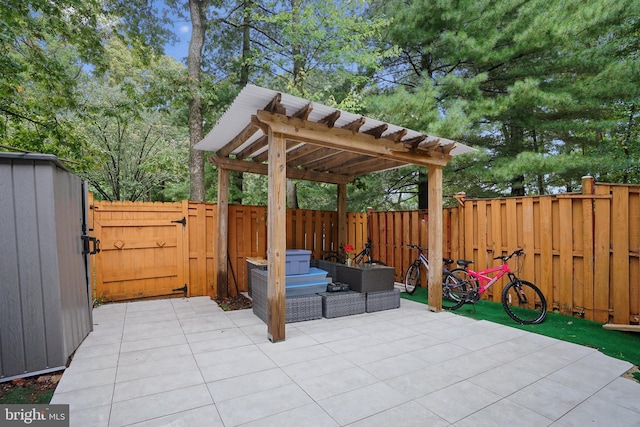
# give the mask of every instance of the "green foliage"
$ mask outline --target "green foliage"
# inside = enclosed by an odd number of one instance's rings
[[[184,67],[170,58],[160,57],[146,64],[120,42],[116,40],[110,44],[105,56],[108,65],[102,78],[95,76],[83,85],[84,113],[76,118],[78,129],[87,145],[86,157],[91,163],[91,168],[80,172],[100,198],[108,200],[170,200],[182,194],[179,189],[180,184],[188,180],[188,140],[185,126],[176,126],[183,102],[178,95],[169,95],[165,92],[170,86],[179,88],[184,82]]]
[[[639,3],[628,0],[600,1],[587,4],[577,0],[567,2],[538,0],[523,3],[516,0],[464,0],[459,2],[376,2],[373,14],[385,13],[392,18],[390,43],[397,43],[404,54],[387,62],[381,77],[394,82],[385,86],[383,95],[365,101],[376,114],[390,116],[398,124],[458,140],[482,149],[486,165],[468,165],[461,159],[448,168],[458,170],[462,179],[454,178],[469,195],[542,193],[577,187],[585,174],[636,183],[637,165],[632,147],[637,146],[637,113],[633,107],[640,96],[640,73],[637,59]],[[611,160],[616,152],[617,162],[602,161],[605,152]],[[412,97],[423,100],[424,109],[419,109]]]
[[[102,48],[102,34],[99,21],[101,16],[99,3],[87,0],[64,0],[52,1],[31,0],[26,2],[10,2],[0,7],[0,100],[0,137],[5,144],[23,149],[55,154],[77,160],[80,154],[81,144],[68,121],[69,114],[77,107],[77,77],[85,63],[100,63]]]

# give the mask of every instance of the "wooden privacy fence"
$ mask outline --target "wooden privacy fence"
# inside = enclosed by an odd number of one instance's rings
[[[92,272],[93,297],[106,301],[115,301],[174,295],[201,296],[218,294],[214,243],[217,237],[217,204],[184,201],[179,203],[113,202],[95,201],[90,194],[90,234],[101,241],[101,250],[96,256]],[[229,240],[228,244],[230,267],[228,288],[231,293],[247,291],[246,257],[266,257],[266,207],[231,205],[229,209]],[[312,258],[320,259],[324,250],[338,250],[337,213],[327,211],[287,210],[287,248],[312,250]],[[366,214],[350,213],[348,217],[348,242],[360,248],[366,238]]]
[[[467,200],[461,207],[444,209],[443,257],[474,260],[473,269],[482,269],[499,264],[492,258],[510,252],[519,247],[524,248],[526,254],[520,266],[511,261],[512,269],[519,268],[519,276],[538,285],[553,308],[564,314],[580,316],[590,320],[626,324],[640,322],[640,186],[605,184],[594,184],[587,178],[583,183],[583,193],[484,200]],[[404,272],[417,253],[406,248],[407,242],[427,246],[427,211],[409,212],[378,212],[371,215],[375,256],[396,267],[396,280],[402,281]],[[502,289],[506,284],[503,279],[487,291],[486,298],[499,302]]]
[[[583,183],[583,193],[467,201],[458,207],[443,209],[443,257],[472,259],[477,270],[498,264],[493,258],[522,246],[527,254],[520,265],[511,264],[521,277],[538,285],[553,308],[563,313],[601,322],[640,323],[640,186],[603,184],[594,185],[588,180]],[[94,295],[111,301],[165,295],[180,295],[186,283],[189,296],[217,295],[215,252],[217,209],[215,204],[189,202],[175,203],[139,203],[90,201],[92,234],[102,241],[102,250],[96,257],[93,270]],[[425,247],[428,243],[428,211],[377,212],[348,214],[348,237],[346,242],[337,242],[337,213],[328,211],[287,210],[287,248],[311,250],[313,259],[321,259],[323,250],[337,250],[340,243],[350,244],[360,251],[370,234],[373,245],[373,256],[394,267],[397,281],[402,282],[407,267],[418,253],[405,247],[409,242]],[[229,209],[229,293],[247,291],[246,257],[266,256],[266,207],[232,205]],[[486,298],[498,302],[504,282],[498,282],[487,292]]]

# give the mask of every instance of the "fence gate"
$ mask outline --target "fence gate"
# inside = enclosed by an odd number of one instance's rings
[[[92,226],[94,235],[99,237],[101,250],[96,261],[96,286],[95,295],[108,301],[115,301],[171,295],[190,295],[185,276],[185,264],[186,216],[180,203],[165,203],[161,204],[145,203],[123,203],[103,204],[94,207]]]

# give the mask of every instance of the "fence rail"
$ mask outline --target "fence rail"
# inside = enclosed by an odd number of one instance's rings
[[[562,313],[602,322],[637,324],[640,320],[640,186],[583,182],[583,193],[496,199],[469,199],[458,207],[443,209],[443,256],[455,259],[472,259],[477,270],[495,265],[493,258],[521,246],[527,254],[518,268],[520,276],[538,285],[554,309]],[[95,295],[109,300],[126,299],[170,293],[188,283],[189,295],[217,295],[218,286],[215,272],[217,208],[215,204],[187,202],[177,203],[130,203],[90,201],[94,233],[103,243],[94,271]],[[428,212],[423,210],[392,212],[348,213],[348,241],[337,242],[337,213],[328,211],[287,210],[287,248],[311,250],[313,259],[320,259],[325,250],[337,250],[342,242],[361,250],[369,236],[373,245],[373,256],[394,267],[396,281],[402,281],[407,267],[417,254],[405,246],[410,243],[428,247]],[[267,207],[231,205],[229,209],[229,248],[230,269],[228,289],[232,293],[247,291],[246,257],[266,256]],[[506,283],[497,283],[486,293],[486,299],[499,301],[502,288]],[[174,221],[186,217],[186,227]]]

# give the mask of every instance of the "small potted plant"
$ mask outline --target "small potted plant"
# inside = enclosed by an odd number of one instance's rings
[[[344,250],[346,253],[346,264],[347,266],[351,266],[352,263],[351,254],[352,253],[355,251],[353,246],[351,245],[346,245],[344,246]]]

